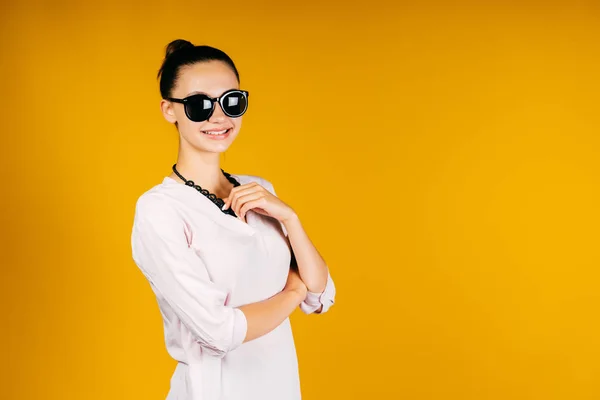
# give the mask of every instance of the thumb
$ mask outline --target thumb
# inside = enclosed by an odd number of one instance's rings
[[[226,210],[229,206],[229,196],[224,199],[222,200],[224,200],[224,204],[222,208],[222,210]]]

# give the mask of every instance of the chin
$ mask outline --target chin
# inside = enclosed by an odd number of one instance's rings
[[[202,141],[202,143],[198,143],[197,148],[205,152],[217,153],[221,153],[224,152],[230,147],[231,143],[228,139],[227,141],[223,141],[222,143],[207,143],[206,141]]]

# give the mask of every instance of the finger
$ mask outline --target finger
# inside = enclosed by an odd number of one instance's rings
[[[238,189],[243,187],[245,185],[240,185],[240,186],[232,188],[228,196],[224,200],[224,205],[222,209],[225,210],[231,207],[231,204],[235,196],[235,194],[238,190]]]
[[[248,187],[249,184],[243,184],[232,188],[228,196],[224,200],[224,204],[222,208],[224,210],[230,208],[233,198],[234,200],[235,195],[238,191]]]
[[[240,188],[240,187],[234,189],[238,189],[233,195],[231,201],[231,208],[239,215],[237,211],[238,211],[241,206],[238,201],[244,196],[257,192],[257,190],[256,186],[252,185],[252,186],[245,187],[241,189]]]
[[[237,196],[238,197],[243,193],[245,193],[251,189],[257,187],[258,185],[261,189],[265,189],[256,182],[252,182],[248,183],[245,183],[242,185],[237,186],[232,189],[226,199],[224,199],[224,203],[222,209],[226,210],[229,208],[233,208],[232,204],[235,200]]]
[[[231,209],[240,220],[243,220],[241,215],[240,214],[240,209],[243,204],[244,199],[242,198],[244,197],[237,194],[235,194],[232,199],[231,204]]]
[[[223,203],[222,209],[223,211],[227,209],[229,207],[229,203],[231,196],[231,192],[227,197],[223,199],[224,201],[224,205]]]
[[[239,214],[245,222],[245,217],[247,212],[252,209],[258,207],[263,206],[265,198],[261,193],[256,193],[251,195],[245,196],[244,202],[240,208]]]
[[[240,197],[236,200],[235,209],[233,205],[232,208],[241,219],[245,216],[245,212],[242,211],[242,207],[248,202],[256,199],[260,197],[261,196],[260,192],[253,192]]]
[[[245,217],[248,210],[254,208],[254,201],[259,200],[264,196],[259,192],[255,192],[253,193],[247,194],[239,198],[236,205],[236,214],[240,216],[241,219],[245,221]]]
[[[258,186],[262,187],[255,182],[251,182],[249,183],[240,185],[236,187],[232,188],[228,196],[224,201],[224,205],[222,209],[225,210],[231,207],[232,208],[232,204],[235,199],[237,194],[244,193],[251,188]]]

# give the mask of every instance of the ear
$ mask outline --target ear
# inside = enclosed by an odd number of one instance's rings
[[[160,103],[161,110],[165,119],[169,122],[172,123],[176,123],[177,119],[174,112],[173,103],[167,100],[162,99]]]

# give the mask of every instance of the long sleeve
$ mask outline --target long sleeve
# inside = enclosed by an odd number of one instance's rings
[[[210,281],[205,264],[187,241],[185,222],[175,209],[158,194],[145,194],[137,200],[131,240],[133,259],[150,283],[158,296],[161,296],[191,333],[196,341],[210,354],[221,357],[241,345],[245,338],[247,330],[247,321],[243,312],[236,308],[224,306],[228,294],[226,290]]]
[[[304,301],[300,305],[300,309],[306,314],[314,313],[322,307],[320,314],[327,312],[331,306],[335,303],[335,298],[336,290],[328,267],[328,276],[325,289],[321,293],[311,292],[307,292],[307,296]],[[273,186],[271,182],[261,177],[264,187],[274,195],[277,196]],[[280,224],[287,239],[288,234],[283,224]]]
[[[330,274],[328,270],[328,276],[326,286],[323,292],[319,293],[313,292],[307,292],[307,296],[303,302],[300,305],[301,310],[305,313],[308,314],[314,313],[316,311],[322,306],[320,314],[327,312],[332,305],[334,304],[335,300],[335,286]]]

